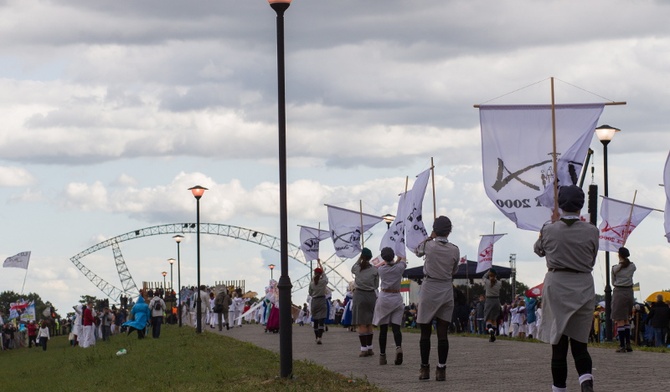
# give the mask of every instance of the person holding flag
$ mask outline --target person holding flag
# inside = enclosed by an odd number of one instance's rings
[[[594,225],[580,220],[579,213],[583,206],[585,198],[584,193],[577,185],[561,186],[558,195],[558,204],[563,213],[560,219],[545,224],[540,231],[540,235],[534,246],[534,252],[541,257],[545,257],[548,270],[544,280],[543,293],[543,314],[538,338],[552,345],[551,367],[553,383],[552,392],[565,392],[567,375],[567,352],[570,347],[579,377],[582,392],[593,392],[592,360],[588,352],[587,346],[595,304],[595,292],[592,272],[598,250],[598,241],[599,231]]]
[[[401,325],[404,308],[402,296],[400,292],[402,276],[406,268],[406,262],[404,258],[400,256],[394,261],[395,252],[389,247],[384,247],[381,251],[381,258],[385,261],[377,266],[380,280],[380,292],[376,302],[372,324],[380,327],[379,340],[379,346],[380,354],[379,365],[387,365],[386,354],[386,347],[388,328],[390,323],[396,348],[395,365],[400,365],[403,361]]]
[[[371,265],[372,254],[371,250],[367,248],[363,248],[358,260],[352,267],[351,272],[354,277],[355,287],[353,295],[352,316],[352,324],[356,326],[359,334],[360,345],[361,344],[359,357],[365,357],[374,355],[373,348],[373,329],[372,324],[377,295],[376,291],[379,285],[379,275],[377,269]]]
[[[633,290],[633,275],[636,270],[635,264],[630,261],[630,251],[624,247],[620,247],[618,251],[619,263],[611,267],[612,283],[614,287],[612,299],[612,311],[611,318],[614,322],[617,329],[617,333],[620,344],[620,348],[615,352],[622,353],[633,351],[630,342],[631,329],[630,322],[630,315],[634,306],[635,302]]]
[[[449,348],[447,333],[454,309],[453,275],[457,272],[461,252],[457,246],[449,242],[448,238],[452,229],[452,222],[447,216],[440,216],[433,222],[433,230],[430,236],[417,246],[417,257],[425,256],[424,269],[425,278],[422,284],[421,295],[418,304],[417,322],[420,326],[421,333],[419,342],[421,359],[421,364],[419,380],[428,380],[430,376],[430,368],[429,361],[431,344],[430,340],[434,319],[437,318],[437,340],[438,362],[436,370],[436,381],[446,381],[446,365]]]
[[[325,320],[328,315],[328,309],[326,296],[328,280],[321,264],[320,259],[316,259],[317,261],[318,267],[314,269],[314,276],[309,286],[308,293],[311,298],[310,307],[312,316],[314,333],[315,332],[316,344],[322,345],[321,337],[322,338],[325,326]]]
[[[497,329],[497,321],[500,316],[501,310],[501,306],[499,297],[502,284],[501,280],[497,280],[497,274],[494,268],[491,267],[488,272],[484,277],[483,283],[485,290],[485,297],[484,312],[486,323],[486,327],[487,331],[490,336],[489,342],[495,342]]]

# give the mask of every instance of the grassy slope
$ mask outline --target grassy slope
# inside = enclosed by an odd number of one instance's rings
[[[114,335],[109,343],[98,341],[97,345],[86,349],[70,347],[64,335],[50,339],[47,352],[43,352],[41,348],[23,349],[0,352],[0,389],[10,391],[39,390],[62,391],[199,391],[380,391],[361,380],[351,380],[311,363],[295,360],[293,366],[294,378],[290,380],[278,379],[279,369],[279,358],[277,354],[227,337],[211,333],[195,334],[193,329],[188,327],[164,326],[160,339],[150,339],[138,340],[135,332],[130,336]],[[118,357],[115,352],[124,347],[128,353]]]

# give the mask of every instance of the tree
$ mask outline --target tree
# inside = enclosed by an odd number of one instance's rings
[[[45,317],[43,314],[48,307],[50,316],[58,310],[53,308],[49,300],[45,303],[37,293],[19,294],[13,291],[5,291],[0,294],[0,311],[5,315],[9,316],[10,310],[10,304],[18,302],[21,300],[30,302],[33,301],[35,305],[35,309],[36,317],[38,320]]]

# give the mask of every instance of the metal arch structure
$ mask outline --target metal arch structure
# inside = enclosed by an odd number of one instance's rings
[[[192,233],[197,233],[196,223],[175,223],[148,227],[128,232],[101,242],[86,249],[71,257],[71,262],[99,289],[110,298],[117,301],[122,294],[129,295],[138,295],[139,291],[128,269],[119,247],[119,243],[140,238],[159,235],[170,235]],[[279,253],[280,239],[264,233],[242,227],[211,223],[200,223],[200,234],[217,235],[242,240],[262,246],[275,251]],[[106,281],[84,265],[81,261],[84,257],[111,246],[112,247],[116,266],[122,289],[117,287]],[[333,288],[341,294],[345,296],[347,279],[338,272],[336,267],[342,264],[345,260],[332,255],[323,264],[338,276],[333,282]],[[289,243],[289,257],[310,269],[310,264],[304,258],[299,246]],[[293,292],[304,288],[309,285],[311,275],[310,272],[294,281]],[[327,265],[331,259],[335,259],[336,266]]]

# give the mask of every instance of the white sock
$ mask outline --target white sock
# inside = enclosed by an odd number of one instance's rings
[[[367,345],[367,350],[372,350],[373,349],[373,345],[369,345],[368,347]]]
[[[589,374],[587,373],[580,376],[579,375],[579,380],[580,384],[584,382],[585,381],[589,380],[593,380],[593,378],[592,374]]]
[[[567,388],[560,388],[552,385],[552,392],[567,392]]]
[[[367,351],[367,349],[368,351],[367,346],[361,346],[361,351]]]
[[[437,367],[440,368],[444,368],[446,367],[446,363],[444,364],[440,364],[438,363]]]

